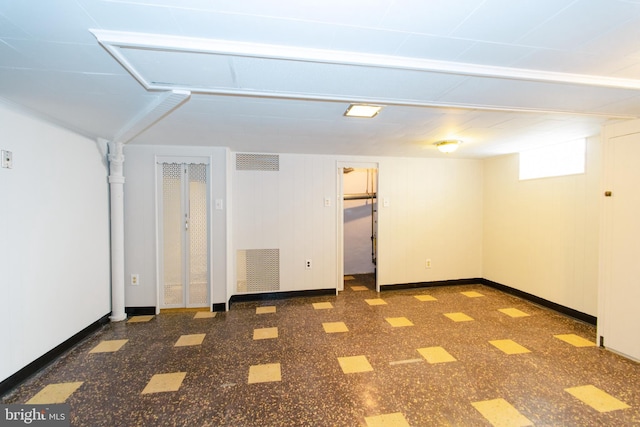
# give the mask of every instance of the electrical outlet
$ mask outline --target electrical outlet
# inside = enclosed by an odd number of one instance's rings
[[[427,269],[431,269],[432,265],[431,259],[426,259],[425,268]]]
[[[324,200],[324,206],[326,207],[330,207],[331,205],[331,198],[327,197],[325,197]]]
[[[139,274],[131,274],[131,285],[134,286],[138,286],[139,284]]]
[[[312,261],[311,259],[307,259],[305,263],[305,269],[309,270],[312,269]]]

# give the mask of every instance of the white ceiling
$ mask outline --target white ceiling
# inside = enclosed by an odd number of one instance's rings
[[[456,138],[465,141],[453,157],[480,158],[597,134],[603,123],[640,117],[640,0],[317,0],[268,2],[263,0],[0,0],[0,98],[89,136],[123,140],[131,144],[198,145],[229,146],[235,151],[403,156],[442,156],[432,144],[439,139]],[[386,105],[374,119],[347,118],[342,115],[351,101]]]

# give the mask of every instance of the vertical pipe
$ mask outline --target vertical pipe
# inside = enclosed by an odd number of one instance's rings
[[[377,190],[374,185],[374,176],[376,172],[376,169],[368,169],[367,172],[369,176],[369,171],[371,171],[370,182],[371,180],[371,194],[370,192],[371,200],[371,231],[372,253],[372,263],[376,266],[376,244],[375,221],[375,215],[374,202],[376,199]],[[367,193],[369,190],[369,184],[367,184]]]
[[[123,175],[123,167],[124,159],[123,148],[124,144],[120,142],[109,142],[109,167],[110,173],[109,177],[111,209],[111,282],[112,311],[109,319],[113,322],[118,322],[126,319],[125,304],[124,251],[124,213],[123,190],[125,179]]]

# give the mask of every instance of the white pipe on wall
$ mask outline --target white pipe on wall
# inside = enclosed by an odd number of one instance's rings
[[[123,151],[124,144],[120,142],[109,142],[109,167],[110,171],[109,180],[110,187],[111,215],[111,265],[112,273],[111,278],[112,310],[110,318],[111,322],[118,322],[126,319],[125,306],[124,253],[124,185],[125,179],[123,175],[124,156]]]

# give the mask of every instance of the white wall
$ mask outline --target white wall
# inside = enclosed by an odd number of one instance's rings
[[[210,199],[212,203],[216,199],[223,199],[223,210],[216,210],[211,207],[211,249],[212,303],[224,303],[227,298],[226,291],[227,269],[226,263],[227,239],[226,227],[227,219],[227,163],[228,149],[218,147],[187,147],[126,145],[124,149],[125,159],[124,167],[125,183],[124,187],[125,225],[125,307],[158,307],[157,293],[156,220],[156,156],[202,156],[210,158],[212,177]],[[131,285],[129,279],[131,274],[139,274],[140,284],[136,286]]]
[[[337,167],[334,158],[323,156],[281,154],[279,171],[233,171],[233,258],[237,250],[252,249],[280,249],[280,291],[336,288],[336,223]],[[312,270],[305,269],[306,259],[312,259]],[[332,199],[331,207],[324,206],[324,197]]]
[[[595,316],[597,308],[599,198],[601,168],[601,144],[597,136],[587,141],[586,174],[518,181],[518,154],[485,159],[484,182],[484,224],[483,277],[579,311]]]
[[[109,221],[107,170],[105,163],[105,154],[94,141],[45,122],[0,103],[0,148],[13,151],[14,169],[0,169],[0,223],[2,230],[0,237],[0,343],[0,381],[5,379],[110,312]]]
[[[280,172],[258,172],[236,171],[233,175],[233,231],[234,249],[280,248],[281,261],[281,291],[336,288],[337,224],[337,162],[379,163],[379,197],[389,199],[389,206],[379,209],[379,243],[378,272],[380,284],[397,284],[450,279],[482,277],[482,161],[473,160],[347,157],[280,154]],[[313,269],[304,270],[305,259],[313,259]],[[432,269],[425,269],[426,258],[432,258]],[[325,196],[333,201],[331,207],[324,206]]]
[[[378,280],[381,285],[482,277],[482,244],[483,168],[481,160],[379,158],[379,185],[378,198],[380,203],[378,233]],[[432,269],[425,269],[426,259],[431,259]],[[389,204],[385,208],[385,198]]]

